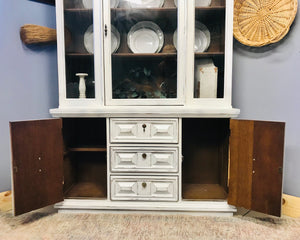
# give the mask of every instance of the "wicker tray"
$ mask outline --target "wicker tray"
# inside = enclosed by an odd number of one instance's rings
[[[297,0],[235,0],[234,7],[234,18],[233,27],[234,37],[240,42],[245,45],[250,46],[258,47],[277,42],[283,38],[288,32],[290,27],[293,22],[297,12],[297,7],[298,5]]]

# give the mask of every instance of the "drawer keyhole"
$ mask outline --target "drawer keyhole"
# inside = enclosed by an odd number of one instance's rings
[[[143,182],[142,185],[143,188],[146,188],[147,187],[147,183],[145,182]]]
[[[143,159],[146,159],[147,158],[147,154],[145,153],[142,154]]]
[[[147,126],[148,125],[144,124],[142,125],[143,129],[143,132],[145,132],[145,130]]]

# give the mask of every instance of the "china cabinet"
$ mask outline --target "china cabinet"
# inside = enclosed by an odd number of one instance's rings
[[[233,1],[217,0],[208,1],[180,0],[141,1],[121,0],[108,1],[94,0],[56,0],[57,22],[59,89],[59,108],[49,110],[54,119],[10,123],[11,131],[13,178],[15,215],[55,203],[60,212],[119,211],[151,211],[217,215],[232,215],[238,206],[279,216],[281,207],[282,170],[284,141],[284,123],[231,119],[239,115],[239,110],[231,107],[232,29]],[[72,39],[64,39],[66,31]]]

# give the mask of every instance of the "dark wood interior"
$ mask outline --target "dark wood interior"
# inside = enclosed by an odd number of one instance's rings
[[[65,118],[63,121],[63,131],[65,147],[64,166],[64,196],[67,198],[100,198],[102,199],[107,197],[107,162],[106,155],[107,151],[106,144],[106,118]]]
[[[14,199],[14,215],[18,215],[59,202],[63,200],[63,166],[62,162],[63,154],[63,141],[61,133],[62,125],[61,119],[53,119],[49,120],[10,122],[11,145],[12,155],[12,164]]]
[[[209,199],[225,199],[227,195],[228,157],[229,125],[229,119],[182,119],[183,154],[184,158],[182,167],[183,177],[182,196],[184,200]]]

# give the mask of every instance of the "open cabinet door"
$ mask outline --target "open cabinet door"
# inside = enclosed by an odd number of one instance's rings
[[[284,139],[285,123],[279,122],[252,121],[248,120],[231,120],[230,125],[231,130],[230,143],[230,159],[229,182],[229,186],[228,203],[236,206],[272,215],[281,216],[282,194],[282,176],[284,145]]]
[[[62,127],[62,119],[52,119],[50,120],[27,121],[19,122],[11,122],[10,124],[12,159],[13,193],[13,199],[14,215],[18,215],[59,202],[63,200],[63,150]]]

